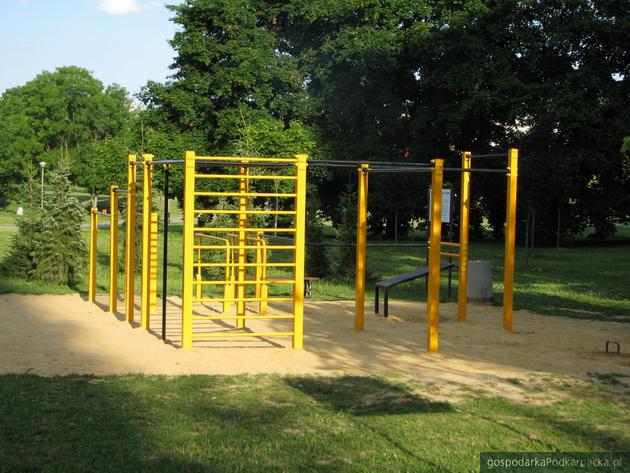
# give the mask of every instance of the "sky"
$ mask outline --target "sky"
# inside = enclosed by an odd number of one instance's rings
[[[57,67],[75,65],[91,71],[94,77],[107,85],[114,83],[124,86],[131,94],[136,94],[149,79],[163,83],[171,73],[169,66],[173,61],[175,53],[168,43],[176,31],[176,25],[168,20],[173,14],[165,8],[165,4],[179,3],[171,0],[0,0],[0,95],[7,89],[25,84],[43,71],[54,71]]]

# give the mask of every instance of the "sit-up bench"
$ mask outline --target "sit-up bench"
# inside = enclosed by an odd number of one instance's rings
[[[388,318],[388,289],[402,283],[414,280],[419,278],[428,276],[429,272],[428,267],[420,267],[413,271],[395,276],[385,280],[375,283],[375,313],[379,314],[379,293],[382,288],[384,292],[384,316]],[[450,263],[441,264],[440,271],[454,267],[454,264]]]

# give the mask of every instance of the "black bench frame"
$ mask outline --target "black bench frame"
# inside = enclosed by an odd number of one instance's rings
[[[383,289],[384,293],[383,303],[384,307],[384,311],[383,313],[384,317],[388,317],[388,289],[402,283],[414,280],[419,278],[428,276],[429,272],[429,268],[423,266],[413,271],[395,276],[385,280],[375,283],[375,314],[379,314],[379,297],[380,289]],[[440,271],[453,268],[455,265],[452,263],[441,264]]]

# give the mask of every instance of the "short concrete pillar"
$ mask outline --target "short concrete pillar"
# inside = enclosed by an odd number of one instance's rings
[[[468,286],[467,297],[468,301],[475,302],[492,302],[493,298],[492,275],[492,271],[490,262],[477,260],[478,261],[469,261],[468,265],[467,288]]]

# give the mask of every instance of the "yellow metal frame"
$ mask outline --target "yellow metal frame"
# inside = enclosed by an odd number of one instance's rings
[[[471,153],[467,151],[462,154],[462,162],[461,167],[465,170],[461,174],[460,209],[459,265],[458,278],[458,321],[465,321],[467,316],[467,286],[469,239],[469,225],[470,203],[470,172],[466,172],[472,165]]]
[[[119,201],[118,186],[110,186],[110,193],[110,253],[109,276],[109,288],[110,292],[108,312],[117,312],[118,292],[118,234],[119,212]]]
[[[436,159],[431,162],[435,165],[432,171],[432,198],[429,247],[429,261],[427,316],[427,348],[429,352],[437,352],[439,348],[439,314],[440,292],[440,261],[442,224],[441,219],[443,184],[443,159]]]
[[[369,164],[362,164],[358,170],[358,193],[357,216],[357,236],[356,259],[355,292],[355,329],[360,331],[364,330],[365,318],[364,319],[365,305],[365,289],[366,269],[367,247],[367,218],[368,184]]]
[[[195,339],[206,338],[244,336],[292,336],[294,349],[303,348],[304,263],[306,196],[306,179],[307,157],[301,154],[294,158],[216,157],[197,156],[193,151],[186,151],[184,162],[184,210],[182,324],[182,347],[191,348]],[[273,229],[278,232],[295,233],[294,245],[268,245],[260,233],[269,230],[264,228],[254,228],[249,225],[249,216],[262,214],[294,215],[293,225],[289,228]],[[259,333],[244,331],[246,321],[259,319],[293,319],[293,332],[269,332]],[[295,182],[295,192],[274,193],[250,191],[250,179],[272,179],[279,178]],[[252,197],[278,197],[294,199],[294,210],[263,211],[248,209]],[[196,179],[238,179],[238,191],[232,192],[196,191]],[[237,215],[238,226],[221,228],[213,227],[196,227],[196,215],[209,214]],[[192,331],[194,320],[235,320],[235,332],[200,333]],[[281,176],[249,173],[249,163],[283,163],[294,167],[294,176]],[[247,315],[247,303],[258,302],[258,314],[265,314],[268,302],[293,301],[293,315]],[[195,209],[196,197],[226,197],[237,198],[238,209]],[[236,174],[196,173],[196,162],[214,162],[219,166],[226,161],[241,163],[240,172]],[[198,302],[223,303],[224,314],[215,316],[193,316],[193,305]],[[269,248],[293,251],[293,262],[274,263],[267,261],[267,253]],[[284,283],[292,286],[293,294],[289,297],[268,297],[268,284]],[[226,263],[204,263],[201,254],[202,250],[226,250]],[[267,267],[284,267],[293,269],[292,277],[280,280],[268,280]],[[203,280],[203,267],[225,267],[225,276],[223,280]],[[223,298],[203,297],[203,285],[225,285]],[[219,236],[211,237],[205,233],[226,234],[234,233],[230,241],[220,240]],[[214,238],[224,244],[202,244],[202,238]],[[247,250],[255,250],[255,262],[247,262]],[[247,286],[255,285],[254,297],[247,296]],[[228,314],[230,303],[236,303],[236,315]],[[248,279],[248,268],[254,268],[253,279]]]
[[[98,210],[95,206],[90,209],[90,233],[89,256],[88,281],[88,301],[93,302],[95,301],[96,293],[96,277],[97,255],[98,222]]]
[[[136,155],[128,155],[127,204],[126,218],[125,267],[125,310],[127,322],[134,322],[135,308],[135,284],[136,262],[136,212],[137,206],[136,202],[137,182],[137,176]]]
[[[518,150],[511,147],[508,151],[507,197],[506,211],[505,248],[504,279],[503,320],[503,328],[507,331],[512,331],[513,321],[513,300],[515,260],[516,218],[517,189],[518,167]]]
[[[151,250],[151,232],[152,210],[152,165],[153,155],[147,154],[143,154],[143,183],[142,194],[143,198],[142,209],[142,260],[141,293],[141,326],[146,329],[150,329],[150,312],[151,302],[150,298],[152,281],[150,268]]]

